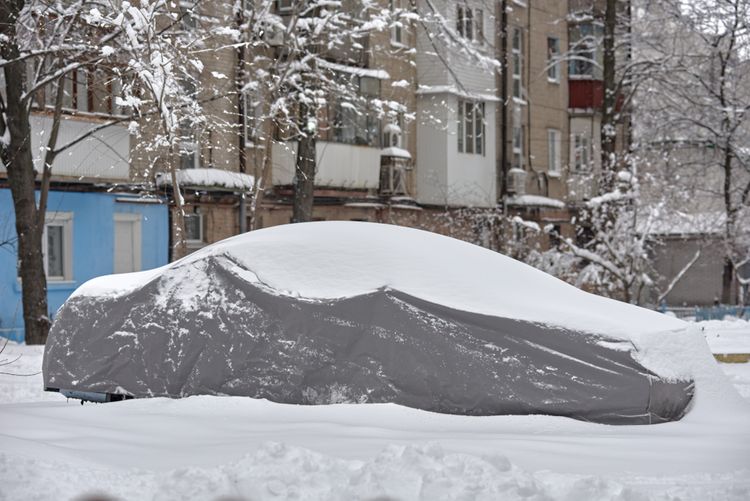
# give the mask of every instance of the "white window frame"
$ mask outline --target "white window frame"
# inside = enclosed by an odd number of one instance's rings
[[[512,76],[513,82],[512,89],[512,93],[514,100],[525,104],[523,80],[524,56],[524,33],[522,29],[514,26],[512,34],[511,54],[512,60]]]
[[[116,228],[116,223],[119,222],[134,223],[133,256],[134,271],[142,271],[142,238],[141,223],[142,219],[141,214],[129,213],[120,213],[116,212],[113,219]],[[116,248],[113,233],[113,273],[117,273],[114,269],[115,262],[114,258],[117,251]]]
[[[201,246],[205,245],[205,233],[204,214],[198,209],[193,213],[189,213],[185,214],[185,217],[191,217],[198,216],[198,226],[199,232],[198,239],[189,239],[186,230],[185,240],[186,244],[192,246]]]
[[[548,143],[548,175],[556,177],[561,175],[561,139],[562,135],[559,130],[550,128],[551,129],[547,129]]]
[[[524,168],[524,131],[523,126],[513,126],[512,147],[512,151],[513,155],[512,160],[512,167],[522,169]]]
[[[591,152],[591,142],[589,136],[584,132],[579,132],[577,133],[573,133],[571,139],[571,145],[572,163],[574,172],[585,172],[590,170],[592,157]],[[579,151],[582,152],[580,156],[578,155]]]
[[[560,41],[559,37],[551,36],[547,36],[547,80],[551,83],[560,83],[560,78],[561,69],[559,60],[560,52]],[[550,41],[555,40],[555,47],[554,52],[550,52]]]
[[[459,36],[468,40],[473,40],[473,11],[466,2],[458,2],[456,8],[456,29]]]
[[[180,168],[183,168],[183,160],[185,157],[192,156],[192,166],[186,168],[193,169],[200,168],[200,151],[198,143],[194,141],[182,141],[180,144]]]
[[[400,47],[405,47],[404,38],[404,31],[405,27],[400,20],[396,20],[390,30],[390,41],[392,45]],[[397,11],[401,11],[403,8],[403,0],[389,0],[389,6],[392,14]]]
[[[49,212],[45,214],[45,224],[42,239],[42,247],[44,271],[48,281],[53,282],[67,282],[73,280],[73,212]],[[62,233],[62,250],[63,254],[62,259],[63,272],[62,276],[50,276],[48,270],[48,226],[60,226],[63,228]]]
[[[458,153],[475,154],[484,156],[486,153],[486,126],[485,122],[486,108],[486,102],[458,99],[457,142]]]
[[[474,40],[479,44],[484,45],[484,11],[479,8],[475,8],[473,14],[473,30]]]
[[[467,2],[457,3],[456,14],[456,30],[459,36],[467,40],[473,41],[479,44],[484,44],[484,11],[480,8],[473,8],[469,6]]]

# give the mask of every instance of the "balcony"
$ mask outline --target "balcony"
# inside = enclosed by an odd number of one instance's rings
[[[603,83],[601,80],[587,79],[569,79],[568,83],[569,91],[569,108],[574,109],[601,109],[603,101]]]

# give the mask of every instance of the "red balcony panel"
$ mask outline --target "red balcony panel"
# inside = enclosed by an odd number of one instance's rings
[[[600,80],[584,80],[572,79],[568,81],[569,93],[569,108],[587,109],[592,108],[596,109],[601,108],[603,101],[603,82]]]

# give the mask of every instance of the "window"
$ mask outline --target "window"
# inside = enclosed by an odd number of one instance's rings
[[[59,82],[63,85],[62,109],[68,111],[89,112],[107,114],[122,114],[122,108],[116,104],[116,97],[121,97],[122,91],[120,79],[116,75],[100,68],[87,69],[80,68],[65,75],[61,80],[48,84],[44,90],[44,104],[49,107],[54,107]]]
[[[475,36],[474,39],[481,44],[484,42],[483,11],[480,9],[474,9],[474,32]]]
[[[548,173],[551,175],[559,175],[561,168],[561,134],[559,130],[552,129],[548,129]]]
[[[180,169],[191,169],[200,167],[200,154],[198,144],[192,141],[183,141],[180,145],[179,156],[180,154]]]
[[[340,102],[335,104],[333,122],[333,142],[357,145],[378,147],[380,142],[380,121],[374,110],[359,110],[352,104],[348,102]]]
[[[591,157],[590,150],[590,142],[588,136],[583,133],[573,134],[573,160],[574,170],[579,172],[589,170]]]
[[[522,76],[523,68],[523,34],[520,28],[514,28],[512,36],[512,67],[513,89],[513,97],[519,99],[523,100]]]
[[[389,4],[390,10],[394,18],[395,19],[391,28],[391,42],[395,44],[403,44],[403,26],[401,22],[397,17],[398,13],[402,8],[402,0],[390,0]]]
[[[456,28],[459,35],[468,40],[472,40],[483,44],[484,36],[484,18],[482,9],[473,9],[464,3],[457,5],[457,17]]]
[[[598,61],[599,54],[596,49],[602,36],[603,27],[599,24],[587,23],[582,23],[572,27],[570,31],[569,50],[571,54],[571,58],[569,64],[569,75],[573,77],[589,77],[600,78],[600,65]]]
[[[380,119],[376,111],[363,104],[371,98],[377,98],[380,94],[380,80],[375,78],[355,76],[353,82],[362,98],[358,104],[346,101],[338,101],[333,107],[333,115],[332,119],[333,129],[333,141],[342,143],[376,147],[380,147]]]
[[[513,126],[512,147],[513,154],[512,161],[512,167],[515,168],[523,169],[524,160],[523,151],[523,128],[520,126]]]
[[[485,125],[484,121],[485,111],[485,103],[478,103],[470,101],[458,100],[458,151],[464,153],[470,153],[484,155],[485,151]]]
[[[288,12],[292,10],[294,6],[294,0],[277,0],[276,2],[277,10],[280,12]]]
[[[198,7],[191,2],[184,0],[179,1],[180,17],[179,21],[181,29],[186,32],[190,32],[196,28],[198,19],[194,12]]]
[[[558,83],[560,80],[559,51],[559,39],[555,37],[547,37],[547,75],[548,81]]]
[[[196,212],[192,213],[186,213],[184,217],[185,229],[185,241],[189,244],[204,244],[204,227],[203,214],[196,209]]]
[[[72,213],[56,212],[46,214],[46,218],[42,243],[43,262],[47,278],[51,281],[72,281],[72,225],[73,217]]]

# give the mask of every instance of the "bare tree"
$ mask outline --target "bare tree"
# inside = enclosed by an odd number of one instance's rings
[[[749,250],[750,216],[750,88],[750,4],[743,0],[718,0],[706,2],[688,2],[673,0],[659,6],[661,11],[669,15],[662,29],[663,43],[656,49],[663,54],[664,70],[655,75],[648,90],[649,96],[642,98],[642,112],[646,117],[642,133],[644,146],[651,144],[654,150],[660,147],[662,157],[671,156],[684,167],[678,174],[684,179],[697,172],[699,180],[691,194],[691,211],[718,212],[724,250],[721,302],[731,302],[733,290],[740,277],[736,276],[738,264],[747,258]]]

